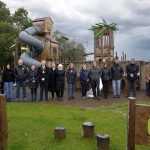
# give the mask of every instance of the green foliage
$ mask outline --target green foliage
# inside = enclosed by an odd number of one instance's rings
[[[63,36],[63,34],[59,31],[55,31],[54,34],[55,39],[59,42],[60,42],[60,50],[61,54],[60,58],[62,62],[64,59],[70,62],[77,61],[84,61],[85,59],[85,49],[82,43],[78,42],[74,40],[69,40],[67,37]]]
[[[0,65],[6,65],[8,63],[12,63],[13,59],[13,50],[16,50],[14,49],[10,49],[11,46],[15,44],[14,40],[17,38],[20,31],[30,26],[31,25],[31,21],[28,17],[28,13],[24,8],[20,8],[15,11],[14,15],[11,16],[9,9],[5,6],[7,5],[1,1],[0,2],[0,57]]]
[[[13,16],[12,15],[13,21],[18,28],[20,28],[20,30],[26,29],[27,28],[31,26],[32,25],[31,21],[32,20],[28,18],[28,14],[27,10],[26,10],[23,8],[18,8],[15,12]]]
[[[95,125],[95,133],[98,134],[106,133],[106,134],[110,135],[110,150],[126,150],[127,122],[127,102],[125,103],[114,104],[110,106],[105,106],[98,108],[73,107],[69,106],[62,106],[43,103],[9,103],[7,107],[8,111],[8,119],[9,135],[8,146],[7,150],[19,150],[17,149],[25,150],[84,150],[96,150],[96,138],[94,137],[90,139],[86,139],[82,138],[82,123],[88,121],[92,121]],[[66,132],[67,136],[65,140],[61,141],[57,141],[54,137],[54,128],[58,126],[62,126],[66,127]],[[141,146],[136,146],[136,150],[149,150],[149,147]]]
[[[117,24],[115,23],[107,24],[105,20],[103,18],[103,23],[99,23],[92,26],[91,29],[88,29],[94,31],[94,36],[95,38],[99,38],[99,36],[101,36],[105,33],[110,29],[114,31],[119,30],[117,28]]]
[[[16,31],[13,27],[13,25],[7,22],[1,22],[0,25],[0,44],[1,42],[0,47],[0,61],[1,65],[5,65],[7,63],[11,63],[13,58],[12,51],[10,48],[10,46],[14,44],[14,40],[13,42],[14,38],[18,35],[16,35]]]
[[[7,7],[6,9],[6,4],[1,1],[0,2],[0,23],[4,21],[6,21],[12,23],[12,22],[9,9]]]

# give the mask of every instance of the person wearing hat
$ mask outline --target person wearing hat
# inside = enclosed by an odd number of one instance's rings
[[[120,66],[119,61],[118,59],[115,59],[115,61],[112,67],[111,68],[112,83],[113,87],[113,97],[116,98],[120,98],[121,88],[120,89],[121,83],[121,79],[124,73],[124,71],[122,67]]]
[[[135,63],[135,59],[133,58],[132,58],[130,63],[127,65],[126,69],[128,84],[128,92],[126,97],[130,97],[132,92],[133,96],[134,97],[136,98],[136,87],[137,75],[139,71],[139,66]]]
[[[56,85],[57,97],[59,100],[63,100],[64,93],[65,81],[65,71],[63,69],[63,65],[61,64],[59,64],[57,68],[58,68],[56,72]]]
[[[108,63],[106,62],[104,62],[104,66],[101,70],[102,76],[101,75],[103,87],[103,94],[105,99],[109,98],[108,97],[109,87],[111,76],[111,70],[108,66]]]

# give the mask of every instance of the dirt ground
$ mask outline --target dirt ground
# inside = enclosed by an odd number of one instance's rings
[[[53,99],[52,101],[51,97],[51,93],[49,91],[49,100],[48,102],[44,100],[45,101],[40,102],[41,103],[45,103],[57,105],[73,106],[82,107],[87,107],[91,108],[98,107],[104,107],[104,106],[113,104],[118,103],[128,103],[128,98],[125,98],[126,94],[126,92],[124,92],[122,93],[120,98],[113,98],[111,93],[109,94],[108,99],[101,98],[101,100],[97,100],[90,98],[88,98],[84,100],[81,97],[81,90],[76,90],[76,94],[74,95],[76,95],[75,99],[71,100],[68,100],[67,95],[67,88],[65,91],[64,99],[60,101],[61,100]],[[142,102],[145,102],[149,101],[150,103],[150,97],[147,97],[145,93],[145,91],[137,91],[137,102],[141,103],[142,105]],[[27,91],[27,102],[31,102],[30,90],[28,88]],[[38,99],[36,102],[39,102],[39,91],[38,92],[37,100]],[[14,88],[14,92],[15,94],[15,90]],[[22,91],[21,92],[22,94]]]
[[[84,100],[81,97],[81,95],[79,91],[77,92],[76,93],[76,99],[74,100],[69,100],[65,98],[63,101],[54,100],[50,100],[47,102],[51,104],[64,105],[74,106],[83,107],[102,107],[106,105],[110,105],[116,103],[128,103],[128,98],[125,98],[126,94],[127,93],[123,93],[120,98],[113,98],[111,92],[109,95],[108,99],[101,98],[101,100],[97,100],[90,98],[88,98]],[[137,101],[140,103],[148,101],[150,102],[150,97],[148,97],[145,95],[145,91],[138,91],[137,97]]]

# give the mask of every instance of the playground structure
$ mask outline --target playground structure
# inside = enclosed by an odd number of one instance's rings
[[[111,61],[113,61],[114,57],[114,36],[113,31],[117,30],[116,24],[114,23],[113,23],[109,25],[108,25],[104,19],[103,18],[103,23],[99,23],[95,25],[92,26],[90,30],[92,30],[94,33],[94,60],[100,63],[103,62],[107,61],[110,65]]]
[[[43,18],[38,18],[32,21],[33,25],[34,26],[30,27],[24,31],[23,31],[19,34],[26,34],[27,37],[31,37],[28,39],[23,37],[22,41],[27,44],[30,49],[29,51],[22,54],[23,57],[27,63],[30,66],[28,63],[31,61],[27,61],[32,59],[31,63],[30,64],[34,64],[35,61],[35,65],[38,66],[41,64],[35,60],[36,58],[39,62],[43,59],[47,61],[48,65],[52,61],[59,62],[60,53],[59,49],[60,45],[60,43],[55,40],[53,36],[52,28],[54,23],[53,22],[50,17],[45,17]],[[92,26],[90,30],[94,31],[94,54],[94,60],[98,62],[101,66],[103,61],[108,61],[108,62],[110,66],[114,57],[118,57],[116,51],[116,56],[114,56],[114,36],[113,32],[117,30],[116,24],[115,23],[107,24],[104,19],[103,23],[95,24],[97,25]],[[140,67],[139,80],[138,84],[140,89],[145,89],[145,70],[149,63],[141,61],[137,61],[136,63],[138,63]],[[88,64],[88,70],[89,68],[90,70],[92,61],[74,61],[75,66],[78,73],[78,75],[84,63]],[[126,55],[123,50],[123,53],[120,60],[121,60],[120,63],[124,70],[126,69],[126,65],[130,62],[128,61],[127,60]],[[126,89],[127,85],[126,75],[124,73],[123,81],[122,83],[123,89]],[[80,87],[80,82],[77,82],[77,87],[81,88]],[[64,61],[66,66],[68,65],[68,62]],[[31,32],[29,35],[28,31],[28,29],[30,33]],[[33,35],[30,34],[32,33]],[[31,58],[33,57],[34,59]]]
[[[28,47],[30,47],[28,51],[23,53],[20,58],[24,61],[24,64],[28,66],[34,65],[38,67],[40,66],[40,60],[44,59],[48,61],[57,61],[59,57],[59,52],[58,50],[59,42],[58,42],[54,39],[52,30],[53,22],[51,18],[50,17],[46,17],[44,18],[40,18],[33,20],[33,26],[26,29],[19,34],[19,39],[24,43],[28,45]],[[37,57],[37,61],[36,59]]]

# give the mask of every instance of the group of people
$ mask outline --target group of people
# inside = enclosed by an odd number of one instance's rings
[[[88,82],[90,81],[93,93],[94,99],[101,99],[102,95],[106,100],[108,97],[108,95],[110,87],[110,83],[112,80],[113,93],[113,97],[116,98],[120,98],[121,90],[121,78],[123,77],[124,71],[122,67],[120,65],[118,59],[115,59],[114,64],[110,67],[109,67],[107,62],[105,62],[103,63],[103,67],[98,67],[95,61],[93,62],[92,67],[88,72],[86,70],[85,72],[85,67],[84,65],[80,73],[80,77],[82,88],[82,95],[84,99],[85,97],[85,93],[88,91],[85,91],[86,87],[88,87]],[[135,59],[131,59],[130,63],[127,65],[126,70],[127,77],[128,83],[128,92],[126,96],[126,97],[130,97],[132,93],[133,98],[134,97],[136,97],[136,87],[137,75],[139,71],[139,66],[135,63]],[[100,80],[102,80],[103,88],[102,92],[100,92]]]
[[[37,68],[33,65],[29,69],[24,65],[22,60],[20,59],[17,66],[12,70],[9,64],[8,64],[3,72],[2,77],[6,91],[7,100],[10,101],[13,99],[13,91],[12,89],[14,80],[16,83],[16,100],[20,100],[20,89],[22,86],[23,96],[24,101],[27,99],[26,94],[26,82],[28,79],[29,87],[31,90],[31,97],[33,101],[37,99],[37,90],[40,85],[40,95],[39,100],[42,101],[44,96],[46,101],[48,101],[48,92],[51,91],[51,99],[55,98],[61,100],[64,98],[65,80],[66,76],[68,87],[68,100],[75,99],[75,93],[77,77],[77,72],[74,67],[74,63],[70,63],[65,73],[62,63],[57,66],[57,68],[55,63],[52,63],[50,67],[47,66],[45,60],[41,60],[41,66]],[[136,85],[137,77],[139,70],[139,66],[135,63],[135,59],[131,59],[130,63],[126,66],[126,70],[124,71],[122,67],[119,63],[118,59],[115,59],[114,63],[110,68],[107,62],[104,62],[102,67],[99,67],[95,61],[92,64],[91,70],[87,68],[86,64],[83,65],[80,74],[80,80],[82,92],[82,99],[86,99],[87,92],[91,86],[92,90],[94,99],[101,99],[101,96],[107,100],[110,87],[110,83],[112,83],[113,90],[113,98],[120,98],[121,92],[121,78],[126,71],[128,83],[128,92],[126,96],[127,97],[131,96],[136,97]],[[102,91],[100,91],[100,81],[102,81],[103,87]],[[147,75],[147,79],[148,79],[150,83],[150,76]]]
[[[52,63],[50,67],[46,66],[46,61],[44,60],[41,61],[41,66],[37,68],[33,65],[29,68],[28,68],[24,65],[22,59],[18,60],[18,64],[13,70],[8,63],[2,74],[2,80],[4,84],[3,91],[5,88],[6,92],[6,96],[8,101],[12,101],[13,97],[13,83],[16,82],[16,100],[17,102],[20,98],[20,88],[22,88],[23,94],[23,100],[27,100],[26,90],[27,82],[29,85],[30,90],[31,88],[31,97],[33,101],[37,100],[37,91],[39,85],[40,87],[40,96],[39,100],[42,101],[44,98],[42,97],[45,97],[46,102],[47,100],[48,102],[48,93],[50,90],[52,98],[51,99],[57,98],[56,99],[62,100],[64,96],[65,80],[65,72],[62,64],[58,64],[57,68],[55,63]],[[74,64],[70,63],[67,70],[66,75],[68,83],[68,99],[75,99],[75,86],[77,74],[76,70],[74,68]]]

